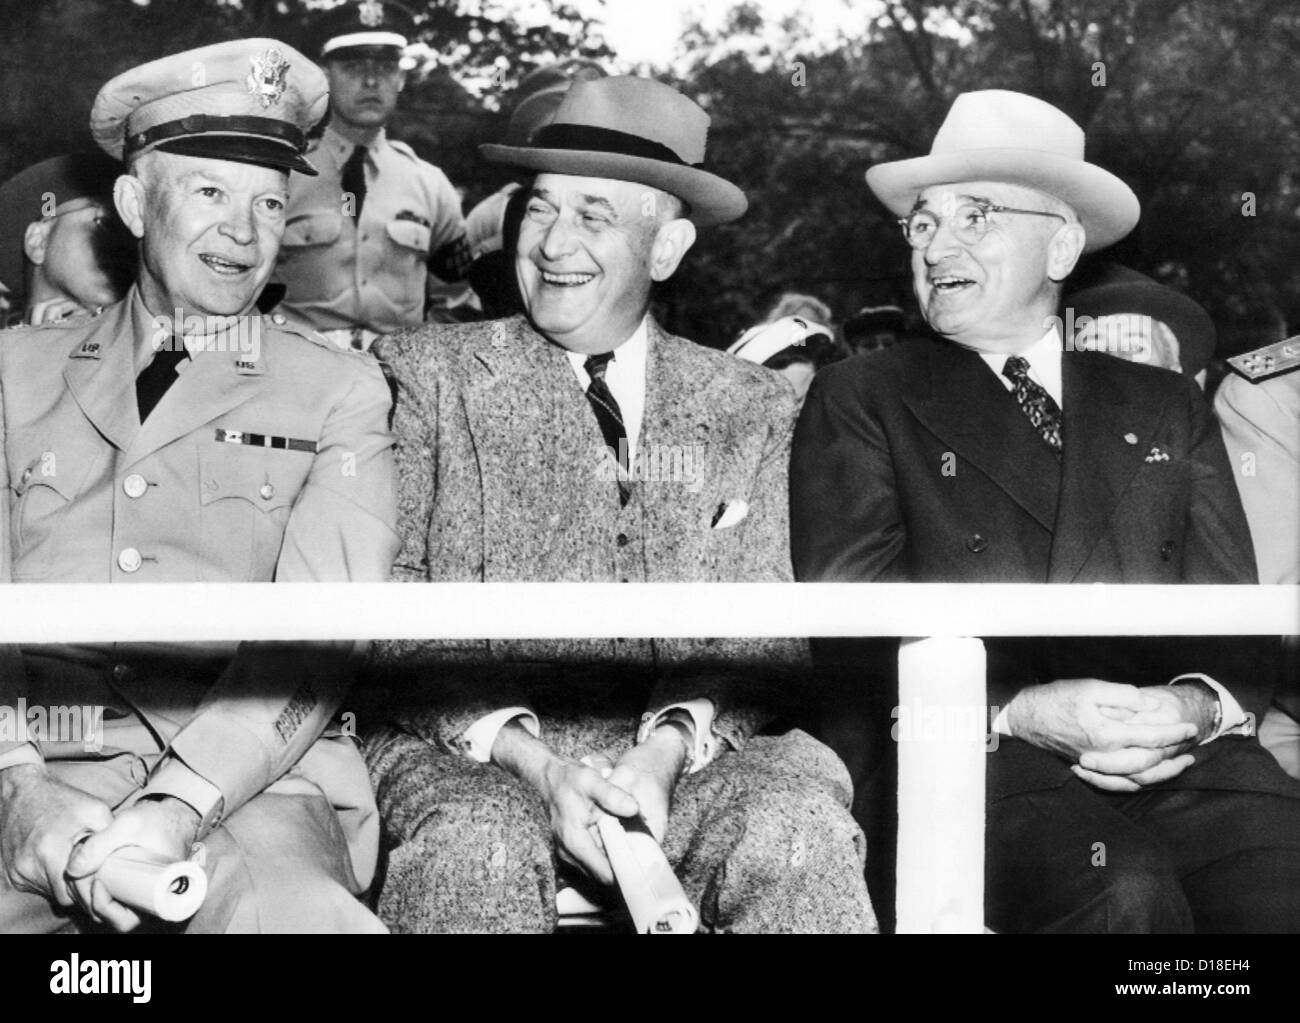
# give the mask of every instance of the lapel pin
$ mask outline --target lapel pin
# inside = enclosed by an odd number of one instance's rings
[[[1135,434],[1130,432],[1125,434],[1124,437],[1125,442],[1131,445],[1135,445],[1138,443],[1138,439]]]

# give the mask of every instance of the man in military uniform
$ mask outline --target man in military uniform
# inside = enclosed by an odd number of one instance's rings
[[[418,158],[407,144],[389,139],[385,131],[406,81],[401,56],[414,27],[413,15],[399,4],[370,2],[337,6],[322,16],[320,56],[330,84],[331,119],[308,153],[320,176],[294,179],[277,280],[287,288],[283,308],[342,346],[366,351],[377,336],[424,322],[430,273],[445,282],[462,281],[470,260],[459,196],[442,170]]]
[[[306,131],[324,114],[327,88],[323,74],[299,53],[271,40],[242,40],[182,53],[126,72],[101,89],[90,119],[97,143],[129,169],[115,184],[115,207],[141,247],[139,280],[124,300],[83,324],[14,330],[0,336],[0,538],[0,580],[54,582],[134,582],[382,580],[395,555],[395,491],[386,385],[377,367],[277,315],[263,319],[253,306],[273,267],[286,216],[288,172],[315,173],[303,157]],[[237,647],[28,647],[0,676],[0,707],[102,707],[103,729],[79,745],[58,734],[31,734],[0,742],[0,932],[104,924],[127,931],[141,918],[106,891],[96,873],[109,855],[129,844],[181,859],[200,841],[211,887],[189,930],[379,930],[378,921],[354,898],[369,882],[378,841],[363,766],[349,738],[327,733],[359,650],[251,643]]]
[[[112,187],[123,168],[119,162],[100,152],[90,152],[53,157],[27,168],[0,187],[0,282],[23,301],[22,322],[33,325],[85,317],[122,298],[135,274],[134,245],[113,210]]]

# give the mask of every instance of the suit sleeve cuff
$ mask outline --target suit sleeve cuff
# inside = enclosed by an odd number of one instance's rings
[[[480,718],[468,727],[456,745],[463,755],[479,763],[490,763],[493,746],[500,730],[511,721],[520,720],[524,728],[536,738],[540,736],[540,723],[535,713],[525,707],[512,707],[490,713]]]
[[[686,773],[695,773],[705,768],[718,755],[719,743],[712,729],[716,711],[712,700],[699,698],[670,705],[660,710],[648,712],[643,715],[635,740],[639,743],[644,742],[659,725],[670,721],[684,725],[690,732],[693,740]]]
[[[0,755],[0,772],[11,767],[27,765],[34,766],[40,766],[44,764],[44,759],[36,745],[32,743],[24,743]]]
[[[198,836],[205,836],[220,824],[225,799],[218,788],[195,772],[173,755],[163,760],[141,792],[140,798],[169,796],[184,802],[196,811],[201,819]]]
[[[1189,680],[1199,681],[1210,687],[1218,695],[1220,711],[1217,726],[1211,735],[1202,741],[1199,745],[1205,745],[1224,735],[1230,734],[1248,736],[1255,734],[1255,722],[1245,714],[1239,703],[1228,690],[1215,680],[1201,673],[1186,673],[1171,680],[1170,685]]]

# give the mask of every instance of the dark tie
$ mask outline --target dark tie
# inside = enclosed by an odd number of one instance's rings
[[[366,193],[365,169],[366,147],[362,145],[357,145],[343,167],[341,183],[345,195],[350,194],[353,198],[352,217],[355,221],[359,221]]]
[[[1002,372],[1013,384],[1013,395],[1034,428],[1059,458],[1062,451],[1062,412],[1056,402],[1046,390],[1028,376],[1029,363],[1021,356],[1009,356],[1006,361]]]
[[[608,363],[615,357],[613,351],[596,355],[590,355],[583,365],[591,380],[586,393],[593,409],[607,446],[611,449],[625,475],[629,467],[627,436],[621,410],[608,386],[605,377]],[[625,505],[630,497],[631,489],[630,481],[620,476],[618,483],[620,503]]]
[[[157,352],[152,360],[136,379],[136,393],[140,421],[142,425],[158,403],[177,378],[177,367],[184,360],[190,357],[180,338],[168,338],[167,346]]]

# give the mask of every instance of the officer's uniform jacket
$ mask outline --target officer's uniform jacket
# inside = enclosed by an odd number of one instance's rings
[[[280,316],[243,318],[242,334],[218,340],[218,347],[196,351],[143,426],[139,422],[135,392],[136,338],[159,329],[135,291],[89,323],[0,332],[0,539],[0,577],[19,582],[377,581],[387,578],[396,548],[394,471],[387,422],[391,394],[373,360],[341,351]],[[125,650],[74,651],[36,647],[24,651],[27,679],[3,678],[3,697],[106,706],[105,719],[134,719],[155,737],[156,750],[132,746],[137,755],[169,749],[170,779],[185,781],[175,761],[220,790],[222,798],[204,825],[210,827],[279,777],[305,754],[337,708],[349,679],[348,658],[335,652],[248,644],[191,658],[193,669],[158,671],[158,658]],[[46,757],[61,755],[53,745],[41,744]],[[0,742],[0,755],[13,752],[15,744]]]
[[[359,327],[385,334],[423,322],[431,257],[454,252],[464,244],[465,228],[458,194],[442,170],[420,159],[408,145],[380,134],[367,153],[367,189],[360,218],[354,221],[342,184],[342,168],[353,152],[354,144],[328,127],[306,155],[319,172],[317,177],[296,175],[291,179],[289,208],[275,279],[287,286],[283,309],[320,331]]]

